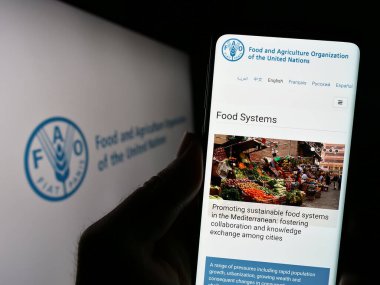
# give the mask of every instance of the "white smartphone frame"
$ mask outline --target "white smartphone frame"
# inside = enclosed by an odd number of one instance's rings
[[[240,261],[251,261],[278,264],[322,268],[328,269],[327,285],[335,284],[337,269],[347,176],[359,61],[359,48],[353,43],[284,38],[265,37],[231,34],[227,34],[220,37],[213,48],[212,61],[209,74],[210,81],[206,106],[207,112],[204,129],[207,138],[205,176],[197,276],[195,284],[218,284],[207,279],[206,257],[212,257]],[[345,149],[338,209],[328,209],[302,208],[303,213],[327,212],[330,220],[324,224],[313,223],[312,231],[304,230],[300,237],[291,239],[288,234],[281,243],[271,242],[244,241],[231,237],[221,237],[213,236],[209,233],[213,228],[210,224],[214,213],[211,204],[220,203],[224,205],[248,207],[249,203],[237,202],[211,202],[209,195],[214,144],[214,138],[216,134],[302,141],[343,144]],[[307,254],[307,245],[299,246],[303,254],[293,254],[284,248],[302,243],[316,232],[318,227],[325,229],[318,240],[322,240],[326,245],[316,247]],[[236,46],[235,59],[229,52],[228,42],[235,39],[240,42]],[[245,122],[240,120],[242,113],[254,115],[254,121]],[[295,209],[291,206],[265,205],[265,209]],[[276,119],[276,123],[265,124],[259,121],[260,117]],[[301,110],[308,102],[314,106],[300,111],[301,115],[294,115],[296,110]],[[309,115],[313,118],[304,122],[297,122],[297,118]],[[252,252],[239,248],[238,243],[252,247]],[[325,110],[320,119],[315,115],[321,110]],[[306,82],[294,86],[289,81]],[[263,254],[265,247],[275,248]],[[276,79],[284,81],[276,83],[268,80]],[[345,107],[337,106],[342,99]],[[289,58],[298,58],[298,61],[289,61]],[[256,278],[254,284],[263,284]],[[318,96],[325,96],[324,99],[318,100]],[[280,111],[288,107],[290,111]],[[285,54],[278,53],[281,48]],[[274,48],[275,54],[269,54]],[[254,79],[261,78],[261,83]],[[244,49],[239,51],[241,44]],[[268,57],[278,57],[272,60]],[[322,85],[329,82],[329,86]],[[327,243],[332,240],[333,245]],[[229,121],[227,114],[231,115]]]

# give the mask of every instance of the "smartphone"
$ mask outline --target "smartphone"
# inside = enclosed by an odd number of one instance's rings
[[[207,138],[205,176],[196,285],[215,285],[234,284],[263,285],[336,284],[337,269],[342,223],[359,62],[359,49],[354,43],[290,38],[267,37],[235,34],[225,34],[218,38],[214,45],[213,50],[205,127]]]

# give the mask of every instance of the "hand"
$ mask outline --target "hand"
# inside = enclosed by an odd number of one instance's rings
[[[110,213],[88,228],[81,237],[79,244],[76,285],[97,284],[115,284],[184,285],[193,284],[198,244],[200,211],[195,210],[197,200],[195,198],[201,185],[203,172],[202,151],[200,143],[193,135],[187,134],[182,143],[176,160],[165,169],[138,189]]]

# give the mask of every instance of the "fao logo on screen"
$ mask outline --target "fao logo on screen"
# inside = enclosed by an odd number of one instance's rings
[[[243,43],[239,40],[235,38],[233,38],[226,41],[225,41],[222,47],[222,53],[225,59],[229,60],[230,61],[237,61],[243,57],[245,49]]]
[[[78,126],[70,120],[62,117],[54,117],[44,121],[36,127],[28,141],[24,159],[26,175],[29,183],[33,190],[41,197],[50,201],[58,201],[66,199],[75,193],[79,188],[85,177],[88,165],[88,147],[84,135]]]

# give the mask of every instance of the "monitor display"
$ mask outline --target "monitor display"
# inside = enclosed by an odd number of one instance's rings
[[[73,284],[75,279],[77,246],[81,233],[90,225],[111,210],[146,180],[173,160],[184,132],[192,129],[192,118],[189,57],[182,52],[59,2],[44,0],[17,1],[3,0],[0,4],[1,63],[0,68],[0,121],[2,157],[0,163],[0,284],[19,284],[60,285]]]

